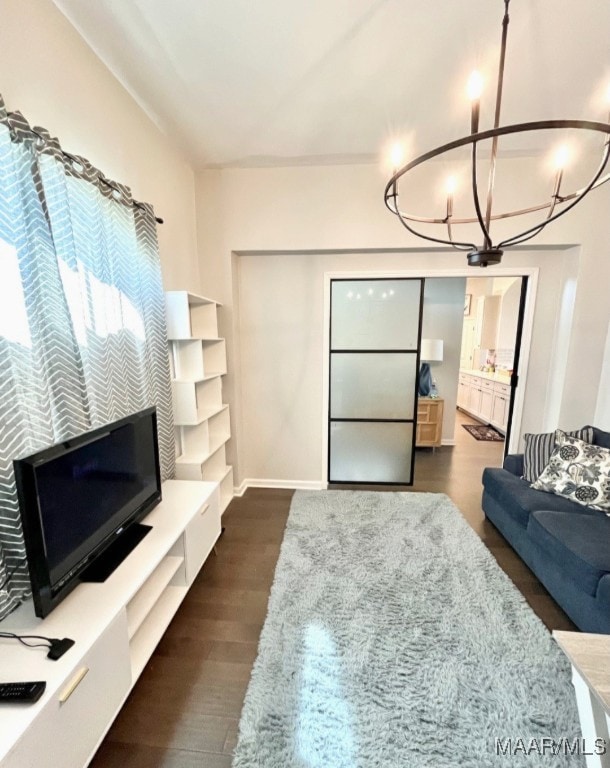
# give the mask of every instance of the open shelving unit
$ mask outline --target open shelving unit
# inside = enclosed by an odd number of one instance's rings
[[[218,482],[220,487],[220,510],[222,514],[233,497],[233,470],[227,463],[225,446],[231,436],[229,406],[223,402],[222,378],[227,372],[225,340],[218,335],[218,307],[223,306],[214,300],[185,291],[171,291],[165,293],[168,337],[170,348],[170,363],[172,375],[172,391],[178,455],[176,462],[176,478],[183,480],[202,480]]]

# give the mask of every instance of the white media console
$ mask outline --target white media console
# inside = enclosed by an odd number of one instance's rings
[[[104,583],[82,583],[45,619],[36,619],[31,601],[21,606],[0,624],[0,631],[73,639],[75,644],[58,662],[46,659],[46,648],[26,648],[16,640],[0,639],[0,682],[45,680],[47,684],[43,697],[34,704],[1,705],[0,714],[0,767],[5,768],[83,768],[88,764],[145,666],[221,532],[219,486],[216,482],[170,480],[163,484],[163,501],[142,521],[153,528]]]

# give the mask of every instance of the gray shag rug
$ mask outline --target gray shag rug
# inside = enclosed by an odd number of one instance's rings
[[[243,708],[233,768],[441,768],[503,766],[584,766],[584,758],[568,755],[561,739],[572,742],[581,736],[569,664],[541,622],[448,497],[441,494],[332,491],[298,492],[294,496],[253,671]],[[559,754],[542,753],[542,739],[553,739]]]

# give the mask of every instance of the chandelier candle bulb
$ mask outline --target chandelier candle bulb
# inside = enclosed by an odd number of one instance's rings
[[[467,86],[467,90],[468,96],[471,102],[471,133],[474,134],[478,132],[480,113],[480,97],[482,93],[483,85],[483,81],[479,72],[476,70],[471,73]]]
[[[554,160],[555,167],[557,171],[561,171],[565,168],[568,163],[569,159],[569,152],[568,147],[564,144],[559,147],[556,152]]]
[[[560,200],[560,188],[563,177],[563,173],[569,159],[569,152],[566,145],[561,145],[556,152],[554,159],[554,164],[556,171],[552,196],[552,200],[553,204],[549,210],[549,215],[552,215],[555,207],[555,203]]]
[[[480,102],[477,100],[471,102],[471,134],[475,134],[478,132],[480,113]]]
[[[446,215],[448,223],[451,218],[453,214],[453,197],[456,187],[456,182],[455,177],[451,176],[446,179],[445,187],[447,195],[446,206]]]
[[[483,90],[483,78],[478,70],[474,70],[470,75],[467,86],[467,91],[470,101],[479,101]]]
[[[392,147],[390,154],[391,166],[393,170],[393,173],[396,173],[401,166],[404,160],[404,151],[402,145],[397,141]]]

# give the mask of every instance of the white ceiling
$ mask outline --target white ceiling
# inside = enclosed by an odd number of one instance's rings
[[[423,151],[469,132],[469,106],[464,92],[468,74],[476,65],[487,75],[488,88],[483,98],[482,127],[491,127],[494,85],[504,0],[148,0],[54,0],[92,48],[163,131],[173,137],[197,166],[241,166],[363,162],[373,161],[394,137],[408,137],[415,150]],[[610,79],[610,1],[600,0],[512,0],[502,123],[555,118],[608,119],[599,96]]]

